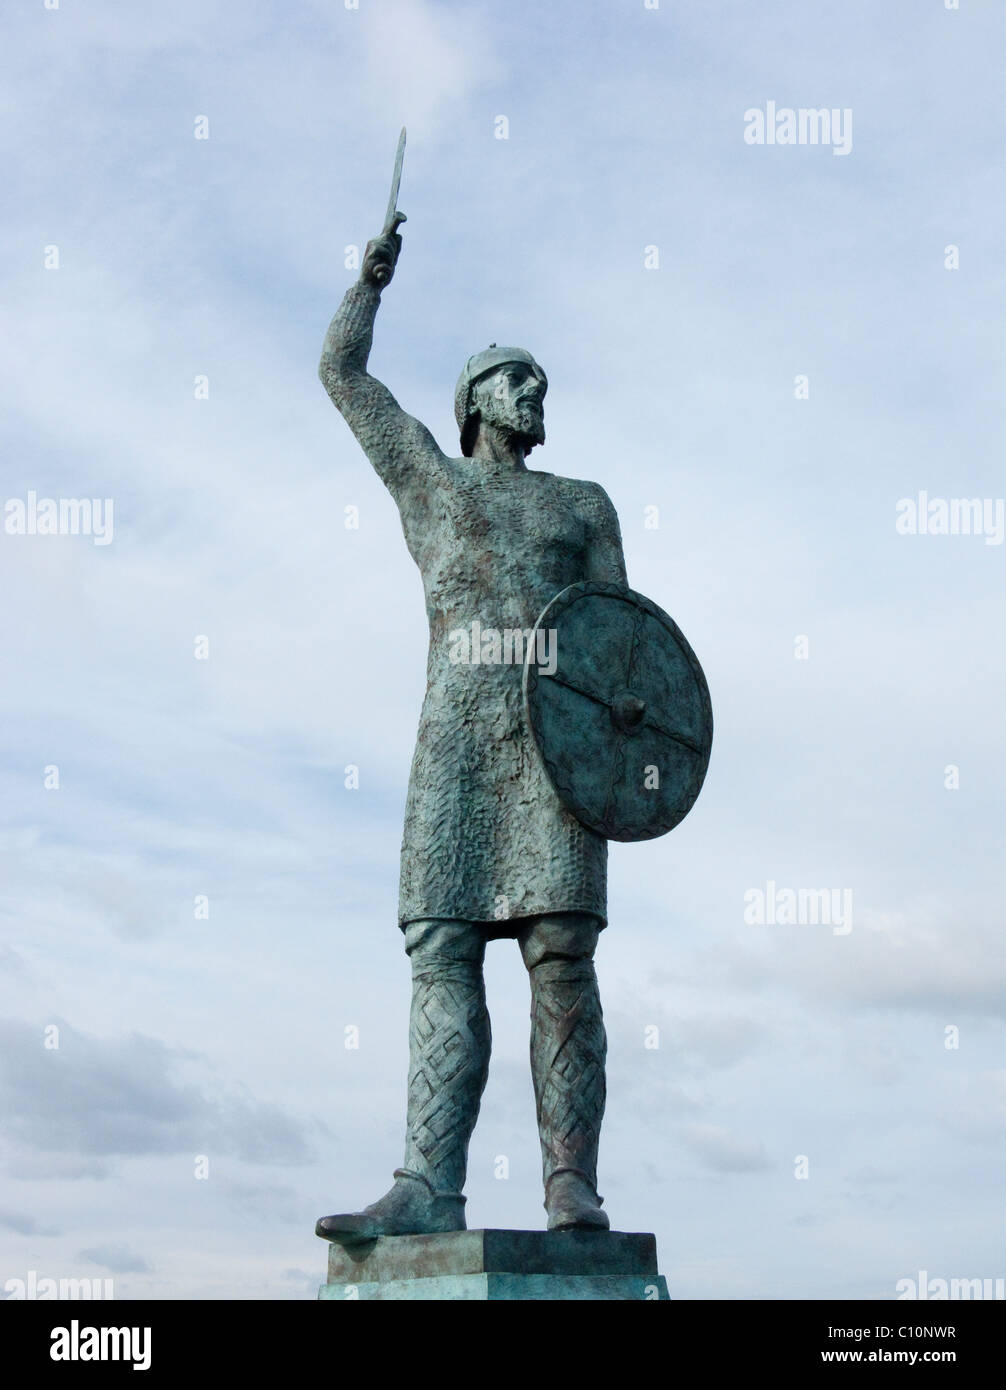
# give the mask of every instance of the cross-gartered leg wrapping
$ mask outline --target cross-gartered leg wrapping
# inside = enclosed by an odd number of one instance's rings
[[[441,919],[411,922],[406,929],[406,950],[411,957],[413,986],[410,1020],[410,1059],[405,1160],[390,1191],[364,1211],[321,1218],[316,1226],[317,1235],[346,1244],[356,1244],[382,1236],[465,1230],[463,1187],[466,1173],[468,1148],[488,1074],[491,1034],[483,977],[485,933],[477,924]]]
[[[597,1161],[600,1129],[606,1098],[605,1068],[606,1040],[593,957],[598,937],[598,921],[588,914],[571,913],[542,916],[517,936],[531,981],[531,1065],[543,1162],[543,1176],[549,1229],[608,1229],[609,1223],[597,1192]]]

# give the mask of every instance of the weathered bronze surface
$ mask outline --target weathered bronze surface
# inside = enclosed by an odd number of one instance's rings
[[[328,1280],[319,1293],[326,1300],[503,1300],[667,1300],[667,1284],[657,1271],[656,1244],[653,1234],[570,1231],[555,1232],[487,1229],[438,1234],[384,1236],[350,1249],[334,1241],[329,1245]]]
[[[707,684],[697,659],[675,623],[656,604],[624,586],[595,584],[574,584],[555,597],[540,616],[535,630],[553,633],[554,672],[529,659],[525,667],[524,688],[527,719],[544,765],[565,806],[583,823],[610,840],[637,841],[664,835],[683,819],[699,794],[708,764],[712,738],[712,715]]]
[[[484,1229],[457,1232],[446,1235],[421,1235],[379,1238],[363,1246],[350,1248],[331,1242],[328,1254],[328,1279],[334,1283],[429,1277],[444,1274],[501,1273],[544,1274],[630,1274],[654,1277],[657,1273],[656,1243],[653,1234],[613,1232],[554,1232]]]
[[[454,394],[462,454],[450,457],[367,369],[377,309],[397,267],[404,216],[396,207],[404,131],[385,228],[366,248],[359,281],[347,292],[327,332],[318,374],[399,508],[406,544],[422,575],[430,635],[426,690],[409,784],[402,846],[399,915],[413,976],[406,1148],[391,1191],[363,1212],[322,1218],[317,1233],[350,1249],[386,1236],[463,1231],[467,1152],[488,1070],[491,1037],[482,973],[486,943],[501,936],[517,940],[531,978],[531,1054],[549,1231],[604,1231],[609,1224],[597,1192],[596,1162],[605,1095],[605,1035],[593,961],[598,934],[606,925],[606,838],[641,838],[662,833],[684,815],[702,783],[711,731],[708,697],[698,662],[666,614],[628,590],[617,515],[600,485],[527,468],[526,457],[544,442],[545,373],[526,349],[493,345],[468,360]],[[560,594],[556,676],[548,676],[550,653],[536,648],[535,623]],[[661,777],[648,805],[637,785],[632,746],[657,761]],[[602,757],[598,779],[576,763]],[[580,719],[568,720],[562,702],[580,702]],[[605,604],[598,633],[584,617]]]

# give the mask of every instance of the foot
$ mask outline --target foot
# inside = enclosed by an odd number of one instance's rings
[[[600,1208],[603,1199],[599,1198],[593,1185],[580,1173],[568,1170],[554,1174],[549,1180],[546,1189],[545,1207],[548,1213],[548,1230],[608,1230],[610,1225],[608,1217]]]
[[[464,1210],[465,1198],[460,1194],[438,1192],[421,1176],[401,1170],[395,1170],[395,1183],[391,1190],[361,1213],[334,1215],[318,1219],[315,1232],[319,1237],[345,1245],[361,1244],[383,1235],[400,1235],[422,1233],[439,1233],[466,1229]]]

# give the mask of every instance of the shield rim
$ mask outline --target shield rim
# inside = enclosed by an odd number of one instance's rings
[[[705,674],[692,648],[676,623],[661,607],[645,596],[626,586],[600,581],[580,581],[561,590],[548,602],[537,619],[525,657],[522,685],[524,715],[537,754],[553,787],[566,809],[589,829],[607,839],[625,843],[655,839],[669,832],[684,819],[693,807],[704,784],[710,759],[714,729],[711,701]],[[662,821],[644,834],[614,830],[603,816],[590,816],[569,787],[559,781],[557,768],[545,753],[543,731],[534,698],[539,678],[537,666],[531,659],[535,651],[538,630],[582,598],[598,595],[629,601],[665,626],[679,646],[696,680],[708,731],[693,792],[682,809],[668,822]]]

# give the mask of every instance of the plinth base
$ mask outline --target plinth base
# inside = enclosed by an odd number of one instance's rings
[[[329,1248],[328,1281],[318,1292],[322,1300],[456,1300],[479,1301],[514,1300],[667,1300],[669,1296],[664,1278],[657,1273],[655,1236],[647,1233],[601,1232],[552,1232],[485,1229],[429,1235],[388,1236],[349,1249],[333,1242]]]

